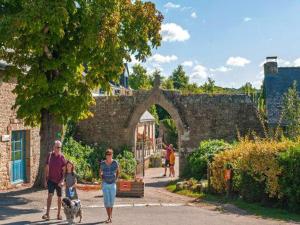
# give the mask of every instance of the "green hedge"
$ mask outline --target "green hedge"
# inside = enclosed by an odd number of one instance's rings
[[[245,172],[233,171],[235,172],[233,178],[233,190],[241,196],[243,200],[250,203],[257,202],[262,202],[263,200],[268,198],[267,194],[265,192],[265,182],[259,182],[256,180],[250,175]]]
[[[231,147],[231,145],[226,142],[222,140],[209,140],[205,141],[202,141],[199,146],[199,147],[196,151],[189,155],[187,159],[187,163],[184,170],[184,176],[188,178],[194,178],[198,180],[202,179],[207,178],[207,167],[208,163],[212,161],[214,155],[222,151]]]
[[[287,208],[292,211],[299,212],[300,212],[300,146],[299,146],[295,148],[292,148],[280,154],[279,158],[279,162],[282,167],[283,171],[281,176],[279,180],[281,192],[282,192],[283,196],[281,200],[285,208]]]

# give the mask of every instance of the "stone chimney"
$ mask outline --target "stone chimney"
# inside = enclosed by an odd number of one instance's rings
[[[270,57],[266,57],[266,61],[264,65],[264,74],[267,75],[276,75],[278,73],[278,69],[277,56],[274,56]]]

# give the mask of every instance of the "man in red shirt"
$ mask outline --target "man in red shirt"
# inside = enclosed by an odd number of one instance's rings
[[[173,147],[173,145],[171,144],[166,148],[165,161],[165,172],[163,176],[166,176],[167,170],[167,169],[170,165],[170,158],[171,150]]]
[[[62,218],[60,214],[61,210],[61,206],[62,188],[64,184],[64,177],[66,161],[63,154],[61,152],[62,144],[61,142],[57,140],[54,144],[53,151],[48,154],[45,164],[45,188],[48,188],[47,206],[47,210],[45,215],[43,215],[42,219],[48,220],[50,219],[49,214],[50,209],[52,201],[52,198],[54,194],[54,190],[55,190],[58,198],[58,209],[57,218],[58,220],[62,220]]]

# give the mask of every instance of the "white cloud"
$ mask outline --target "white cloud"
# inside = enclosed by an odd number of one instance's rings
[[[171,2],[169,2],[165,4],[164,7],[168,9],[173,8],[180,8],[180,5],[179,4],[175,4]]]
[[[131,60],[130,64],[134,65],[135,64],[139,64],[142,62],[138,60],[137,60],[134,55],[131,55]]]
[[[300,58],[297,58],[294,62],[294,64],[296,67],[300,67]]]
[[[252,20],[252,18],[248,17],[247,17],[243,18],[244,23],[245,22],[248,22]]]
[[[199,64],[197,65],[193,68],[193,70],[191,76],[192,80],[197,81],[206,79],[209,76],[207,68]]]
[[[214,69],[213,68],[209,70],[212,72],[223,72],[223,73],[233,70],[231,68],[224,66],[219,67]]]
[[[280,58],[281,59],[277,59],[279,60],[277,61],[279,66],[288,67],[286,66],[291,66],[291,62]]]
[[[167,41],[172,42],[178,41],[180,42],[188,40],[190,37],[190,35],[188,31],[183,29],[182,27],[174,23],[168,23],[162,25],[161,33],[163,40],[163,41]]]
[[[191,61],[184,61],[182,64],[183,66],[188,67],[192,67],[194,63]]]
[[[150,62],[154,62],[159,64],[168,63],[173,62],[171,61],[175,61],[179,58],[176,55],[164,56],[160,54],[156,54],[152,56],[149,59]]]
[[[197,13],[196,12],[192,12],[191,17],[195,19],[197,18]]]
[[[189,7],[185,6],[181,8],[181,11],[190,10],[193,8],[191,7]]]
[[[245,58],[241,57],[229,57],[226,63],[228,65],[232,66],[243,67],[251,62],[251,61]]]
[[[256,88],[261,88],[263,81],[263,79],[258,79],[260,80],[257,80],[253,82],[252,81],[252,85]]]
[[[159,70],[160,71],[162,76],[166,76],[164,73],[164,68],[157,64],[152,64],[144,66],[146,67],[147,73],[151,74],[155,72],[157,70]]]

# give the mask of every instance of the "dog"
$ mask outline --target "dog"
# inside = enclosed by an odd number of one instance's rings
[[[79,223],[81,222],[82,218],[82,212],[80,200],[72,200],[66,197],[67,198],[63,198],[62,203],[62,205],[64,209],[64,213],[65,213],[68,224],[75,224],[75,218],[79,217],[80,219]]]

